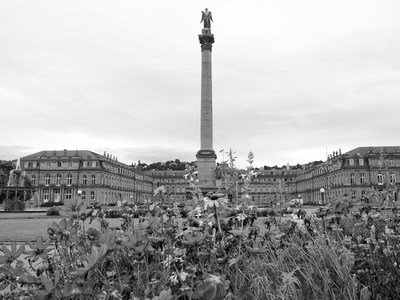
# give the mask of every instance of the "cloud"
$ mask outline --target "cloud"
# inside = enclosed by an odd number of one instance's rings
[[[4,2],[0,4],[1,11],[5,12],[0,20],[0,26],[5,29],[0,34],[0,99],[2,107],[0,114],[4,128],[0,133],[3,147],[0,156],[9,157],[14,152],[14,159],[30,149],[48,150],[59,149],[109,149],[125,163],[140,160],[149,162],[174,159],[193,160],[200,145],[200,107],[201,51],[197,35],[201,32],[200,11],[205,9],[189,1],[174,0],[166,2],[142,1],[113,3],[104,1],[66,2],[40,1]],[[400,59],[398,55],[400,40],[399,1],[364,1],[361,7],[357,1],[322,2],[316,1],[301,2],[297,1],[249,4],[240,0],[231,0],[228,5],[223,1],[214,3],[210,9],[214,14],[213,82],[214,149],[235,149],[239,162],[244,164],[249,150],[255,153],[255,165],[278,165],[324,159],[327,149],[348,151],[361,145],[396,145],[397,104],[400,93]]]

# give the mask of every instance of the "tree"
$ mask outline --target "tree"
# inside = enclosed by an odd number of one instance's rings
[[[10,171],[13,169],[14,169],[14,167],[11,161],[0,161],[0,186],[7,186],[9,178]]]

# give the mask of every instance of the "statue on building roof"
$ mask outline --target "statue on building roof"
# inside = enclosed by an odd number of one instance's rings
[[[211,27],[211,21],[213,22],[211,10],[210,12],[206,7],[204,12],[203,10],[202,12],[202,16],[201,21],[200,23],[204,22],[204,28],[206,29],[210,29]]]

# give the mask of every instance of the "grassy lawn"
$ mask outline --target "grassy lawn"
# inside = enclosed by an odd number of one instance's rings
[[[33,218],[35,217],[30,215],[26,218],[22,218],[19,213],[13,218],[3,218],[3,215],[0,215],[0,243],[6,243],[14,240],[20,242],[35,241],[37,235],[41,235],[45,238],[48,238],[47,232],[48,224],[55,222],[59,223],[62,218],[60,217],[48,217],[43,214],[40,215],[39,218]],[[87,228],[93,227],[98,230],[100,229],[100,225],[98,221],[94,221],[89,225],[89,221],[85,222]],[[118,219],[107,219],[111,227],[120,225],[121,221]]]
[[[47,232],[48,224],[55,222],[59,223],[62,218],[55,216],[46,216],[46,213],[41,212],[33,213],[0,213],[0,243],[6,243],[14,240],[20,242],[35,241],[37,235],[41,235],[45,238],[47,238]],[[100,225],[98,221],[93,221],[91,225],[87,220],[86,223],[86,228],[94,228],[98,230],[100,229]],[[119,226],[122,222],[118,219],[110,218],[108,220],[110,227]],[[263,231],[265,218],[260,217],[255,221],[254,225],[260,227]],[[306,208],[308,214],[316,208]],[[138,223],[138,218],[134,220]],[[296,211],[299,209],[293,209]]]

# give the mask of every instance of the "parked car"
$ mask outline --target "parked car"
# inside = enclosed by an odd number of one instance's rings
[[[292,207],[299,207],[303,205],[303,199],[299,198],[295,198],[291,200],[290,199],[289,206]]]

